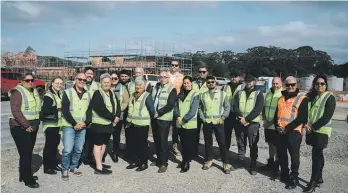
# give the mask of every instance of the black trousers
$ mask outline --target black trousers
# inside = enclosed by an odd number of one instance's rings
[[[182,148],[182,161],[185,162],[189,162],[196,157],[197,153],[197,148],[196,148],[198,144],[197,143],[197,129],[190,129],[178,128],[178,132],[181,140],[180,140]]]
[[[312,152],[312,172],[311,181],[319,181],[317,180],[322,179],[322,175],[323,169],[325,163],[324,159],[323,150],[324,149],[320,148],[313,147]]]
[[[121,132],[122,128],[125,124],[125,122],[124,120],[120,120],[113,129],[112,135],[113,137],[113,152],[117,154],[121,153],[120,152],[120,148],[119,145],[120,147]],[[126,146],[127,148],[128,139],[127,141],[128,137],[128,129],[125,129]]]
[[[43,151],[43,161],[44,171],[50,169],[54,169],[58,166],[57,151],[58,146],[60,142],[61,137],[59,133],[60,129],[60,127],[48,127],[45,131],[45,137],[46,137],[44,150]]]
[[[19,155],[19,166],[20,178],[25,182],[29,182],[27,183],[33,182],[31,165],[32,159],[32,152],[35,145],[38,129],[38,125],[35,129],[32,125],[33,129],[33,132],[28,132],[23,128],[19,126],[11,126],[11,134],[15,142]]]
[[[236,118],[234,114],[232,116],[232,114],[227,118],[226,118],[224,123],[225,139],[225,144],[228,151],[231,145],[231,141],[232,137],[233,129],[235,129],[237,123]]]
[[[228,161],[227,154],[228,152],[225,145],[225,140],[224,125],[222,124],[215,124],[210,123],[206,124],[203,124],[203,130],[205,145],[205,160],[207,161],[211,161],[213,158],[212,145],[213,147],[213,139],[212,135],[214,131],[215,135],[220,151],[220,155],[224,164],[225,162],[227,165]]]
[[[196,145],[196,149],[197,155],[196,153],[195,157],[198,157],[199,148],[200,140],[200,136],[202,127],[202,123],[203,125],[201,118],[200,120],[199,116],[198,114],[197,123],[196,138],[197,142]]]
[[[133,162],[136,162],[140,164],[147,164],[148,160],[148,144],[147,137],[148,139],[149,126],[141,126],[133,125],[126,129],[130,131],[128,131],[128,140],[129,148],[128,150]]]
[[[299,171],[300,161],[300,147],[302,139],[302,135],[299,132],[295,131],[290,131],[290,132],[284,135],[280,135],[280,138],[279,143],[277,146],[277,151],[281,168],[281,176],[285,178],[297,178],[299,174],[298,169]],[[288,150],[291,158],[291,172],[289,177],[288,158],[288,153],[287,155]]]
[[[238,159],[240,160],[244,160],[244,159],[246,152],[247,141],[249,141],[250,155],[250,157],[252,161],[256,161],[258,157],[258,150],[259,132],[260,124],[258,123],[250,123],[247,127],[244,126],[240,124],[237,124],[235,130],[237,139],[238,151]]]
[[[172,121],[168,121],[160,120],[157,119],[152,121],[152,131],[156,149],[157,160],[156,163],[158,165],[168,165],[169,153],[168,138],[170,125],[172,124]]]
[[[178,118],[174,117],[172,123],[172,141],[174,145],[175,143],[178,144],[179,142],[179,138],[178,129],[176,123],[176,119]]]
[[[91,130],[91,128],[87,128],[86,130],[85,141],[83,148],[82,154],[80,159],[80,163],[84,161],[91,162],[95,161],[94,160],[93,153],[94,144],[93,143],[93,134],[94,134]]]

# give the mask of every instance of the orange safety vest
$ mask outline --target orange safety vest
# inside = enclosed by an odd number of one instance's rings
[[[279,126],[283,128],[295,119],[298,115],[298,110],[301,103],[305,96],[301,94],[300,94],[295,97],[289,98],[289,99],[285,101],[285,97],[283,96],[280,97],[277,106],[278,110],[277,117],[278,115],[278,120],[277,122]],[[301,135],[302,133],[302,131],[303,125],[301,125],[294,129],[294,130],[298,131]]]

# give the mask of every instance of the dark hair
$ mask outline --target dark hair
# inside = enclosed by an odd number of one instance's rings
[[[187,79],[188,79],[192,84],[194,80],[193,79],[191,76],[185,76],[183,79],[183,81]],[[181,90],[182,91],[184,91],[184,87],[182,83]]]
[[[323,79],[326,84],[326,88],[325,92],[326,91],[328,90],[327,77],[325,74],[320,74],[316,76],[313,80],[312,85],[310,90],[307,94],[307,98],[308,97],[310,101],[314,100],[314,99],[317,95],[318,94],[316,88],[315,90],[315,85],[318,79],[321,78]]]
[[[206,79],[207,80],[211,79],[215,81],[215,77],[213,76],[207,76]]]
[[[51,81],[51,83],[49,87],[51,89],[54,81],[58,79],[61,79],[63,81],[62,77],[58,76],[56,77],[54,77]]]
[[[92,70],[94,74],[94,69],[91,67],[87,67],[84,69],[84,73],[86,73],[88,70]]]
[[[181,64],[179,60],[178,60],[173,59],[171,62],[177,62],[180,67]]]
[[[109,74],[111,75],[114,74],[118,75],[117,71],[113,71]]]
[[[197,64],[198,68],[206,68],[208,71],[208,65],[207,67],[206,63],[201,60],[199,60],[198,62],[197,60]]]

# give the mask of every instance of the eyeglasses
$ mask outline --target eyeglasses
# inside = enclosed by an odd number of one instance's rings
[[[208,71],[199,71],[199,73],[203,73],[203,74],[207,72]]]
[[[87,79],[77,78],[78,82],[79,81],[87,82]]]
[[[118,78],[114,77],[112,77],[112,80],[118,80]]]
[[[317,86],[325,86],[327,84],[324,82],[318,82],[314,84]]]
[[[216,82],[214,81],[207,81],[207,84],[214,84]]]
[[[158,78],[169,78],[166,76],[161,76]]]
[[[294,87],[296,86],[296,83],[288,83],[290,84],[285,84],[286,87],[291,87],[289,86]]]
[[[35,79],[24,79],[26,80],[22,80],[27,83],[32,82],[33,84],[34,80]]]
[[[179,65],[172,64],[172,67],[178,67]]]

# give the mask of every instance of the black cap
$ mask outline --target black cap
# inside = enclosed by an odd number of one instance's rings
[[[244,81],[248,81],[246,82],[251,81],[255,81],[256,79],[253,75],[249,74],[247,74],[244,79]]]
[[[230,73],[230,77],[233,78],[231,77],[236,77],[240,76],[240,73],[238,71],[234,70],[233,69]]]
[[[129,76],[129,71],[124,69],[122,70],[121,70],[119,74],[125,74]]]

